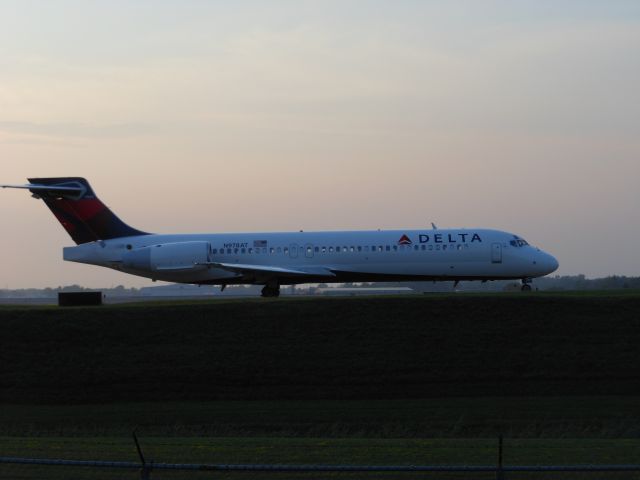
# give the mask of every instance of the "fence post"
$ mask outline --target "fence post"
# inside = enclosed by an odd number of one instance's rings
[[[498,456],[497,461],[496,480],[504,480],[503,459],[503,438],[502,433],[498,439]]]
[[[137,437],[135,429],[132,434],[137,450],[139,456],[142,464],[142,467],[140,471],[140,476],[141,480],[151,480],[152,463],[148,464],[145,459]]]
[[[151,474],[152,468],[151,464],[144,464],[140,472],[140,476],[141,480],[151,480]]]

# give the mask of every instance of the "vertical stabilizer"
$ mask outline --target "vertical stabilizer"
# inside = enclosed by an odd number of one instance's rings
[[[98,199],[86,179],[78,177],[63,177],[59,178],[29,178],[30,184],[23,187],[29,189],[35,198],[39,198],[43,200],[75,242],[79,244],[100,240],[148,234],[131,227],[118,218],[111,210]]]

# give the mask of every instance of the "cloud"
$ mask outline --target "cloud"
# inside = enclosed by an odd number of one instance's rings
[[[148,124],[140,123],[130,123],[108,124],[103,125],[95,124],[69,123],[42,123],[11,121],[0,121],[0,131],[9,134],[23,135],[31,137],[34,142],[39,137],[70,138],[83,139],[107,139],[128,138],[156,133],[157,129]]]

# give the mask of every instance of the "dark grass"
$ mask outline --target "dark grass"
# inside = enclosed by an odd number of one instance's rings
[[[191,462],[456,464],[493,463],[497,434],[506,435],[506,464],[640,463],[640,359],[640,294],[625,292],[512,295],[433,295],[398,297],[219,300],[105,306],[100,308],[0,307],[0,455],[132,461],[137,457],[129,433],[137,426],[147,456],[157,461]],[[0,466],[0,478],[138,478],[138,473],[44,467]],[[320,478],[495,478],[491,475],[328,475]],[[506,478],[640,478],[629,474],[511,475]],[[251,474],[215,475],[226,478],[315,478],[319,475]],[[185,475],[154,472],[153,478],[211,478],[210,474]]]
[[[1,405],[0,410],[0,435],[37,437],[128,436],[135,429],[147,436],[175,437],[192,436],[367,438],[469,438],[506,436],[512,438],[640,438],[640,396],[608,397],[509,397],[439,398],[404,400],[326,400],[174,402],[118,403],[81,405]]]
[[[141,442],[146,458],[159,462],[223,464],[225,463],[395,465],[495,465],[497,458],[497,439],[341,439],[303,438],[171,438],[167,439],[142,437]],[[630,464],[636,462],[640,451],[640,441],[632,440],[506,439],[504,449],[504,465]],[[128,437],[46,438],[30,438],[0,437],[0,450],[9,456],[22,455],[39,458],[53,457],[66,459],[91,460],[138,461],[133,441]],[[265,478],[278,479],[317,478],[374,479],[420,478],[443,479],[494,479],[496,474],[370,474],[232,473],[201,473],[181,472],[173,474],[155,470],[151,478],[179,478],[198,479],[203,478],[246,479]],[[139,472],[97,469],[53,467],[34,467],[18,465],[0,465],[0,478],[17,478],[78,479],[82,478],[127,479],[139,478]],[[506,479],[544,478],[549,479],[635,479],[640,478],[638,474],[575,474],[507,474]]]
[[[296,299],[265,301],[261,299],[181,303],[118,305],[94,308],[0,307],[0,401],[4,403],[87,403],[237,400],[273,400],[418,399],[443,397],[640,395],[640,294],[594,295],[566,294],[562,295],[434,295],[395,297]]]

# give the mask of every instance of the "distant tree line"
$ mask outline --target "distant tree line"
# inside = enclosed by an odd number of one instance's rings
[[[137,295],[140,289],[132,288],[127,288],[121,285],[115,287],[94,289],[83,287],[74,283],[74,285],[60,286],[53,288],[49,287],[42,289],[31,288],[25,289],[6,289],[0,290],[0,298],[43,298],[56,297],[59,292],[71,292],[94,291],[99,290],[106,294],[116,296],[122,296]]]
[[[592,279],[586,278],[583,274],[573,276],[550,276],[533,280],[534,289],[550,291],[640,289],[640,277],[612,276]],[[95,289],[83,287],[79,285],[71,285],[52,288],[37,289],[33,288],[25,289],[0,289],[0,298],[52,298],[57,296],[58,292],[79,291],[92,291],[99,290],[108,296],[120,297],[125,296],[138,296],[143,294],[141,289],[135,288],[129,288],[119,285],[115,287]],[[315,294],[318,287],[331,287],[331,286],[351,288],[382,287],[408,287],[418,292],[449,292],[454,290],[454,282],[388,282],[366,283],[351,283],[327,285],[321,284],[317,287],[312,285],[304,285],[283,288],[283,294]],[[519,282],[514,281],[490,281],[486,282],[474,281],[461,282],[455,287],[455,291],[503,291],[518,288]],[[230,286],[224,291],[225,295],[253,294],[256,287],[248,286]],[[185,285],[184,294],[188,295],[190,291],[197,287]],[[219,288],[207,287],[207,290],[215,294],[219,294]],[[155,287],[159,289],[170,288],[170,285]]]
[[[533,286],[539,290],[554,291],[585,290],[640,289],[640,277],[612,276],[590,279],[581,274],[573,276],[550,276],[534,279]],[[365,286],[375,286],[379,287],[394,286],[407,286],[419,292],[445,292],[452,291],[454,282],[398,282],[361,284]],[[516,281],[489,281],[485,282],[475,281],[460,282],[456,287],[456,291],[503,291],[513,289],[521,284]]]

